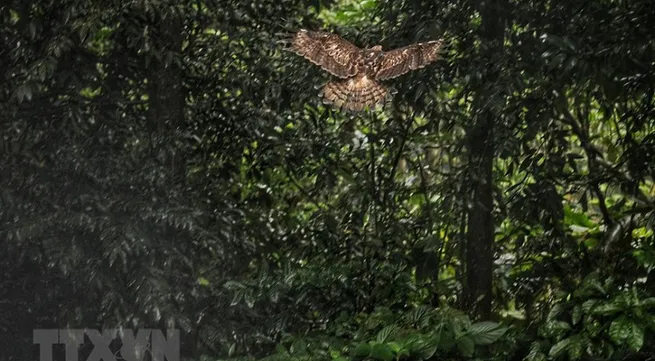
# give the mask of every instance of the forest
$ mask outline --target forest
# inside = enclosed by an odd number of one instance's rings
[[[0,3],[0,361],[40,360],[33,334],[35,329],[179,329],[181,361],[228,361],[655,360],[655,2],[651,0],[37,0],[7,0]],[[438,60],[383,83],[395,92],[386,106],[353,113],[322,103],[319,88],[335,77],[284,47],[280,36],[302,30],[332,32],[361,48],[381,45],[385,51],[417,43],[444,39]],[[79,348],[79,360],[86,361],[91,349]],[[54,348],[55,360],[64,360],[63,348]],[[115,360],[129,360],[117,350]]]

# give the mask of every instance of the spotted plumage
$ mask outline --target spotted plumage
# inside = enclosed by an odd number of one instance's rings
[[[361,49],[335,34],[326,32],[301,29],[296,33],[289,36],[284,42],[290,43],[289,50],[305,58],[341,80],[330,81],[321,90],[320,95],[325,103],[334,105],[339,108],[354,111],[360,111],[384,104],[391,98],[393,92],[377,81],[394,78],[416,69],[422,68],[439,59],[439,53],[443,44],[443,39],[415,44],[389,51],[383,51],[382,47],[378,45],[369,48]]]

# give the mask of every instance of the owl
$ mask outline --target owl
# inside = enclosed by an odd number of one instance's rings
[[[397,77],[415,69],[422,68],[439,59],[439,54],[443,44],[443,39],[432,41],[417,43],[404,47],[388,51],[384,51],[380,45],[362,49],[356,46],[333,33],[302,29],[293,34],[288,34],[280,41],[288,46],[285,49],[296,53],[340,79],[328,82],[321,89],[319,95],[325,104],[330,104],[338,108],[356,112],[374,108],[378,105],[383,105],[390,100],[393,94],[390,88],[383,85],[380,81]]]

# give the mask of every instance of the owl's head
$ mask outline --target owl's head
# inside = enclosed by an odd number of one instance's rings
[[[376,58],[380,55],[382,54],[382,46],[378,45],[371,47],[364,50],[364,57],[368,60],[372,60]]]

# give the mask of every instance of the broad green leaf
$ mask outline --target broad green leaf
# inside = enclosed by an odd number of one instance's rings
[[[574,225],[581,226],[588,228],[592,228],[595,224],[589,218],[587,214],[573,210],[568,206],[564,206],[565,214],[565,222],[570,225]]]
[[[625,317],[620,317],[612,322],[610,326],[609,333],[612,340],[614,342],[617,344],[623,344],[623,341],[628,338],[628,336],[631,332],[631,328],[630,321]]]
[[[501,325],[495,322],[490,322],[486,321],[484,322],[479,322],[471,325],[469,329],[469,332],[474,333],[486,333],[494,330],[499,328],[500,326]]]
[[[443,331],[439,333],[435,333],[435,341],[439,347],[439,348],[444,349],[448,349],[454,346],[455,344],[455,336],[452,332],[447,330],[443,330]],[[437,337],[438,334],[438,339]]]
[[[370,357],[377,360],[386,361],[392,361],[394,358],[394,354],[391,350],[390,348],[383,344],[382,344],[377,343],[372,346],[370,354]]]
[[[563,334],[571,330],[571,326],[568,322],[562,321],[551,321],[546,324],[544,329],[547,335],[554,336],[562,335]]]
[[[279,354],[287,354],[288,352],[284,345],[281,344],[277,344],[276,347],[276,352]]]
[[[564,310],[564,306],[563,308],[562,304],[557,304],[552,307],[547,316],[547,321],[551,321],[558,317]]]
[[[400,349],[396,354],[396,358],[399,359],[409,358],[411,355],[410,351],[407,349]]]
[[[531,353],[527,355],[524,359],[524,361],[545,361],[547,360],[547,356],[544,354],[540,352],[534,352],[536,353]]]
[[[629,337],[626,341],[629,346],[633,351],[638,352],[642,348],[644,341],[645,332],[644,328],[637,324],[633,323],[632,332]]]
[[[582,289],[576,290],[576,294],[587,293],[600,294],[604,295],[607,293],[602,283],[600,282],[598,273],[594,272],[589,275],[584,279]]]
[[[496,323],[492,322],[482,322],[473,324],[469,330],[468,336],[477,344],[482,345],[487,345],[492,343],[499,339],[507,330],[507,328],[503,327]]]
[[[647,308],[655,306],[655,297],[650,297],[640,301],[640,306]]]
[[[402,346],[402,345],[397,342],[390,342],[386,344],[394,353],[398,353],[401,350]]]
[[[382,343],[383,343],[387,342],[391,335],[396,331],[396,327],[393,325],[392,325],[384,327],[380,332],[379,331],[376,338],[377,342]]]
[[[438,348],[438,346],[433,344],[427,344],[426,342],[420,350],[419,355],[421,359],[426,360],[432,358],[432,357],[436,352]]]
[[[562,355],[567,349],[571,341],[569,338],[567,338],[562,340],[557,343],[550,349],[549,354],[550,357],[556,358]]]
[[[415,350],[417,356],[421,359],[428,359],[432,357],[436,351],[438,346],[434,339],[418,339],[410,348],[409,344],[407,348],[411,350]]]
[[[424,306],[421,306],[409,312],[406,317],[409,322],[415,325],[422,325],[424,320],[428,319],[430,314],[429,312],[429,308]]]
[[[354,357],[363,358],[367,357],[370,355],[371,351],[371,346],[367,343],[359,343],[355,348],[353,352]]]
[[[580,336],[581,335],[575,335],[570,338],[570,342],[567,348],[570,360],[579,360],[582,355],[582,354],[585,344]]]
[[[632,320],[626,317],[620,317],[612,322],[610,326],[609,333],[612,340],[614,342],[618,345],[626,345],[635,351],[639,351],[643,345],[644,339],[644,330],[642,326],[638,325]]]
[[[623,309],[618,303],[614,303],[613,300],[608,303],[599,304],[592,308],[592,312],[590,312],[594,315],[601,315],[605,316],[615,314],[619,312],[623,311]]]
[[[598,300],[591,299],[586,301],[582,304],[582,309],[585,314],[589,314],[593,309],[593,308],[598,302]]]
[[[474,345],[475,345],[473,340],[467,336],[462,336],[456,340],[457,347],[461,354],[466,357],[470,357],[473,355],[474,351]]]
[[[301,354],[306,352],[308,348],[308,342],[304,339],[295,339],[289,348],[289,352],[293,354]]]
[[[409,334],[405,339],[403,343],[403,348],[405,348],[411,351],[413,351],[419,348],[420,348],[422,342],[423,342],[421,338],[416,334]]]
[[[545,361],[546,359],[546,355],[542,352],[541,345],[539,342],[536,341],[531,344],[530,348],[530,352],[528,354],[524,359],[524,361]]]

